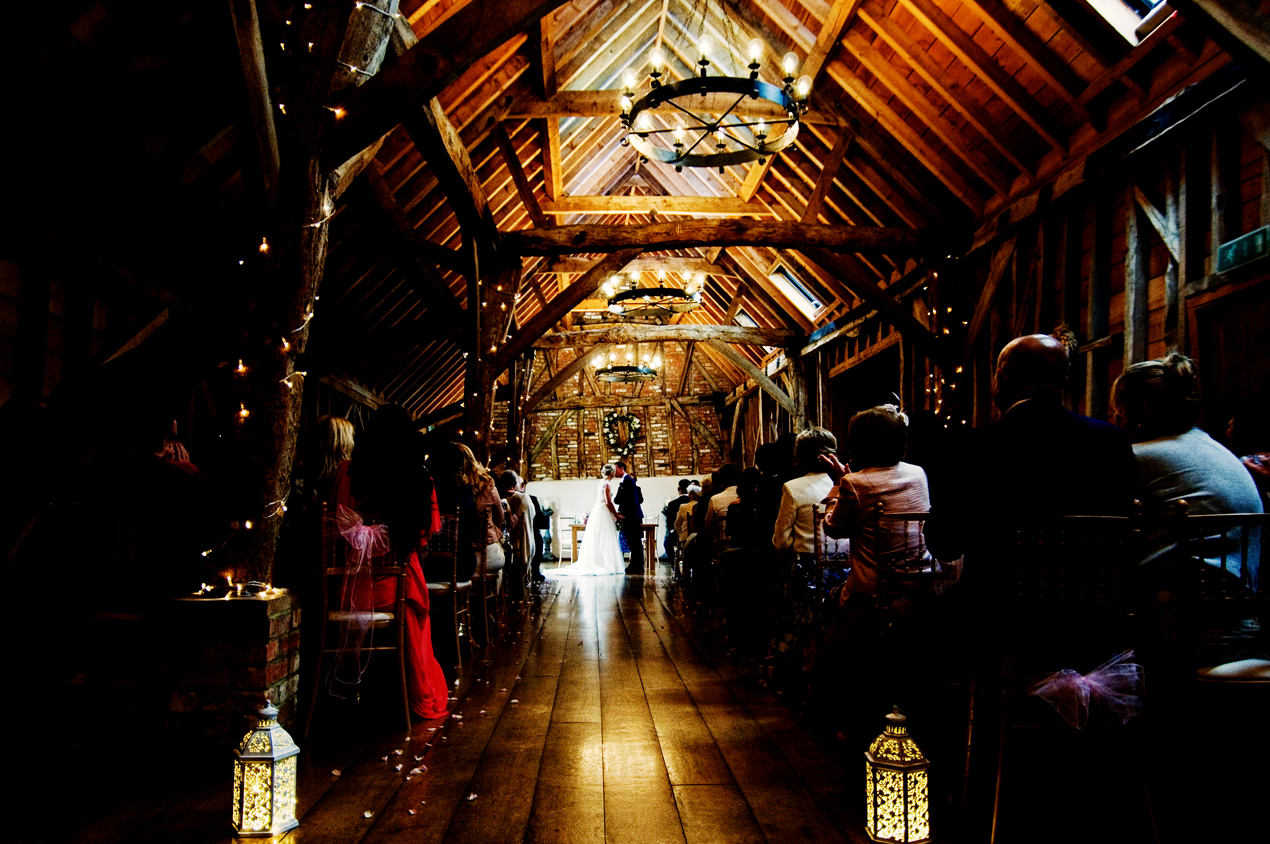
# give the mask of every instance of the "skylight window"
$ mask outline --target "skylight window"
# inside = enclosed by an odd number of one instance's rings
[[[1089,5],[1132,45],[1136,46],[1143,38],[1168,16],[1168,10],[1163,8],[1150,25],[1144,25],[1152,16],[1152,11],[1164,5],[1164,0],[1089,0]]]
[[[798,278],[783,265],[778,265],[769,273],[769,278],[788,299],[795,304],[806,317],[812,319],[823,305]]]
[[[738,309],[734,318],[734,323],[741,326],[751,328],[759,328],[758,323],[748,313],[741,309]],[[772,352],[775,347],[767,346],[761,347],[768,353]]]

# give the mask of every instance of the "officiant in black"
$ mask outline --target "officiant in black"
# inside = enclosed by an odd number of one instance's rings
[[[628,473],[626,465],[620,461],[615,464],[615,477],[620,478],[620,486],[614,498],[620,520],[619,529],[625,537],[630,553],[630,563],[625,570],[626,575],[644,575],[643,522],[642,502],[643,496],[634,476]]]

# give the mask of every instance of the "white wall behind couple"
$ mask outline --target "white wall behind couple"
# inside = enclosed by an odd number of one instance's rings
[[[567,559],[569,555],[568,545],[571,540],[570,524],[574,520],[581,522],[595,503],[598,486],[601,478],[591,479],[543,481],[531,481],[526,485],[527,492],[554,509],[552,536],[553,552],[557,559]],[[643,509],[647,525],[657,523],[657,556],[663,554],[666,527],[661,512],[667,503],[678,496],[678,482],[681,476],[647,478],[637,477],[637,482],[644,495]]]

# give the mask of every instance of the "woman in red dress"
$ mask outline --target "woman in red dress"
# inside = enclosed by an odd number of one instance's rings
[[[355,546],[358,532],[364,537],[376,529],[366,526],[376,522],[386,526],[395,559],[406,566],[405,627],[406,682],[412,713],[424,719],[446,717],[449,691],[445,676],[433,653],[429,612],[429,596],[419,557],[430,536],[441,527],[432,480],[424,465],[425,459],[420,436],[408,413],[401,406],[382,406],[371,415],[365,434],[359,440],[354,458],[341,464],[334,480],[334,495],[341,531]],[[393,610],[398,579],[390,576],[373,578],[373,605],[376,610]],[[353,596],[354,607],[361,588],[346,588],[345,594]],[[349,551],[350,565],[356,552]]]

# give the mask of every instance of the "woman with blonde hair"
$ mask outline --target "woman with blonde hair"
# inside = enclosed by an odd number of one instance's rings
[[[345,418],[331,415],[325,415],[319,418],[315,434],[316,446],[314,451],[315,465],[311,474],[319,500],[325,500],[329,498],[332,481],[341,464],[351,458],[354,447],[354,428],[351,422]]]
[[[494,480],[486,467],[477,460],[471,449],[461,443],[447,443],[430,456],[429,461],[437,480],[439,494],[443,500],[443,509],[455,508],[461,515],[471,507],[481,520],[471,531],[463,530],[464,536],[470,536],[479,569],[480,549],[485,549],[485,574],[500,571],[506,563],[501,543],[504,515],[502,502]]]

